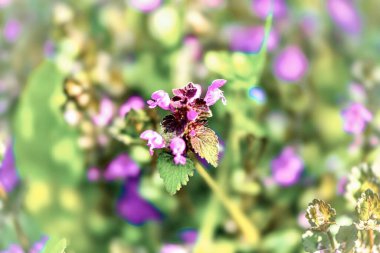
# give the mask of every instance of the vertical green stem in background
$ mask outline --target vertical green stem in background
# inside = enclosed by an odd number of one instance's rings
[[[332,233],[329,231],[325,232],[327,233],[329,239],[333,252],[335,252],[336,246],[335,247],[335,243]]]
[[[244,237],[247,242],[253,244],[257,244],[259,240],[259,233],[255,226],[251,222],[245,215],[226,195],[223,191],[218,185],[211,177],[201,164],[197,162],[195,166],[198,172],[206,182],[211,189],[232,217],[240,229]]]
[[[369,242],[370,252],[372,252],[374,244],[374,237],[373,230],[371,229],[369,230],[368,231],[368,238]]]

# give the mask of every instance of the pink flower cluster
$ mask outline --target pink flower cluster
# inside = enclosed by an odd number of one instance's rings
[[[165,138],[160,134],[152,130],[147,130],[141,133],[140,138],[147,141],[151,155],[153,155],[155,149],[159,149],[167,147],[171,150],[175,164],[186,164],[186,159],[185,155],[187,150],[188,145],[187,141],[188,137],[194,137],[197,127],[204,126],[207,122],[207,118],[213,116],[209,107],[213,105],[220,99],[225,106],[226,102],[223,92],[220,88],[226,83],[226,80],[218,79],[212,82],[203,98],[201,98],[202,91],[202,87],[198,84],[189,83],[183,88],[172,90],[174,96],[170,98],[168,93],[162,90],[158,90],[152,94],[151,99],[147,101],[150,108],[159,107],[172,113],[166,116],[163,120],[161,124],[164,133],[168,133],[169,140],[165,141]]]
[[[370,111],[363,105],[359,103],[354,103],[350,105],[347,108],[342,111],[342,115],[344,123],[344,130],[349,133],[357,135],[361,133],[365,130],[367,123],[371,122],[373,117]]]

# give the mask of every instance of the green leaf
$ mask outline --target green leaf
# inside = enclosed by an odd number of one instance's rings
[[[378,195],[368,188],[366,191],[362,193],[361,197],[358,199],[356,209],[358,213],[360,221],[365,221],[365,222],[371,219],[379,220],[380,218],[380,199]]]
[[[64,253],[67,246],[67,244],[66,239],[62,239],[52,238],[53,239],[49,239],[42,252],[43,253]]]
[[[166,190],[173,196],[178,190],[180,190],[183,185],[186,185],[189,180],[189,177],[193,176],[194,170],[195,169],[193,161],[188,158],[185,165],[176,165],[173,160],[173,155],[163,152],[159,154],[158,161],[158,165],[157,163],[159,173],[161,178],[163,179]]]
[[[306,252],[310,252],[313,253],[320,250],[325,250],[329,249],[329,240],[326,234],[322,232],[307,230],[302,236],[302,244]]]
[[[344,252],[350,252],[353,247],[354,247],[355,243],[355,242],[358,238],[358,232],[355,225],[353,224],[349,226],[341,226],[336,236],[336,239],[339,244],[340,244],[339,249],[343,251]]]
[[[190,136],[190,142],[193,149],[201,158],[205,158],[207,161],[209,163],[215,167],[217,167],[218,163],[219,142],[217,136],[213,130],[204,126],[198,126],[192,130],[196,131],[194,136]]]
[[[14,144],[16,163],[21,177],[30,180],[35,180],[58,181],[64,184],[74,184],[80,180],[83,173],[83,168],[84,158],[77,144],[78,135],[77,131],[69,126],[64,120],[61,108],[65,100],[63,89],[63,83],[64,77],[53,63],[49,62],[45,62],[38,67],[31,75],[21,97],[13,122]]]

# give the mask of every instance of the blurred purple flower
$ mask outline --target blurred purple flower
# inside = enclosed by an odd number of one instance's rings
[[[223,94],[223,91],[219,89],[220,87],[224,86],[224,85],[227,81],[223,79],[215,79],[208,88],[207,92],[204,99],[206,103],[207,107],[208,106],[214,105],[220,98],[225,106],[227,102],[226,99]]]
[[[184,140],[183,139],[179,137],[176,137],[172,139],[170,144],[170,148],[172,151],[173,156],[174,154],[174,160],[175,164],[179,164],[184,165],[186,164],[186,158],[183,154],[186,148],[186,144]]]
[[[349,86],[349,92],[350,96],[354,101],[361,102],[365,102],[367,96],[365,87],[361,84],[355,83],[351,83]]]
[[[160,253],[189,253],[189,252],[185,247],[181,245],[171,244],[166,244],[164,245],[163,245],[160,251]]]
[[[42,252],[43,249],[47,242],[49,238],[47,236],[43,236],[40,240],[34,243],[32,247],[29,251],[29,253],[38,253]]]
[[[140,225],[148,221],[158,221],[162,219],[162,215],[159,210],[150,203],[141,197],[139,193],[139,176],[133,177],[127,179],[123,187],[122,193],[117,203],[117,211],[120,216],[125,219],[129,222],[136,225]]]
[[[346,186],[348,182],[348,181],[347,177],[344,176],[340,178],[337,185],[337,193],[340,195],[344,195],[346,190]]]
[[[296,154],[295,150],[291,147],[284,148],[279,156],[272,160],[271,166],[272,170],[272,176],[276,183],[280,185],[285,187],[290,186],[296,184],[299,180],[302,172],[304,168],[303,160]]]
[[[104,178],[108,181],[110,181],[120,179],[125,179],[128,177],[134,177],[138,175],[140,171],[140,169],[136,163],[125,153],[122,153],[112,160],[106,169],[105,173],[104,174]]]
[[[15,244],[11,244],[8,248],[9,249],[7,249],[0,251],[0,253],[24,253],[24,251],[20,245]]]
[[[155,92],[151,95],[152,100],[148,100],[147,102],[149,106],[149,108],[154,108],[157,106],[165,110],[169,110],[170,100],[169,94],[162,90],[159,90]]]
[[[293,45],[287,47],[280,52],[277,56],[274,61],[273,70],[277,78],[283,81],[290,82],[296,82],[302,79],[306,73],[308,68],[308,61],[306,57],[299,47]]]
[[[121,117],[125,117],[126,114],[131,110],[139,110],[144,108],[145,106],[145,102],[142,97],[136,96],[132,96],[124,103],[123,103],[119,109],[119,116]]]
[[[3,188],[6,192],[10,192],[16,187],[19,182],[19,180],[16,169],[15,164],[15,160],[12,145],[8,145],[5,152],[3,161],[2,162],[0,168],[0,188]]]
[[[21,24],[18,20],[12,19],[10,19],[5,23],[3,33],[5,40],[11,43],[16,41],[18,39],[21,32]]]
[[[182,241],[186,244],[188,244],[192,245],[196,243],[198,236],[198,231],[194,229],[185,229],[187,230],[183,230],[180,234],[180,237]]]
[[[149,142],[147,144],[150,148],[150,155],[153,155],[154,152],[153,149],[159,149],[165,147],[165,142],[162,136],[156,132],[152,130],[147,130],[142,133],[141,132],[140,138]]]
[[[158,8],[161,4],[161,0],[129,0],[129,4],[134,8],[140,11],[148,13]]]
[[[327,9],[332,19],[338,27],[345,31],[349,33],[359,33],[361,30],[361,20],[358,12],[354,4],[351,0],[327,0]]]
[[[355,134],[356,135],[362,133],[366,127],[367,123],[371,121],[372,119],[372,115],[370,111],[363,105],[359,103],[352,103],[352,104],[342,111],[342,115],[344,123],[344,130],[349,133]]]
[[[264,27],[260,26],[254,26],[252,27],[239,27],[233,28],[230,34],[230,47],[232,51],[239,51],[249,53],[258,53],[261,49],[264,39],[265,35],[265,31]],[[270,52],[276,49],[278,45],[279,41],[279,35],[273,28],[269,34],[267,45],[267,50]]]
[[[11,2],[13,0],[0,0],[0,9],[3,8],[7,7]]]
[[[114,105],[111,99],[105,97],[101,99],[100,106],[98,114],[92,117],[93,122],[98,126],[103,127],[109,124],[114,114],[114,109],[115,111]]]
[[[44,55],[49,58],[53,56],[55,52],[55,47],[52,41],[48,40],[44,43],[43,52],[44,50]]]
[[[194,61],[200,59],[202,54],[202,45],[197,37],[192,36],[188,36],[184,39],[184,43],[186,47],[190,50],[192,58]]]
[[[101,178],[101,174],[100,170],[96,167],[92,167],[88,169],[87,173],[87,177],[88,181],[93,182],[97,181]]]
[[[253,0],[252,3],[252,8],[255,14],[262,19],[265,19],[269,14],[272,9],[273,12],[273,16],[276,18],[281,18],[285,16],[286,16],[287,9],[286,4],[284,0]],[[272,5],[273,2],[273,7]]]

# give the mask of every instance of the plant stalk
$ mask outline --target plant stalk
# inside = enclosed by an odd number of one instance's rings
[[[224,192],[218,185],[201,164],[197,162],[195,165],[196,169],[198,172],[206,182],[211,189],[224,206],[236,223],[240,229],[243,234],[246,241],[251,244],[257,244],[259,240],[259,233],[257,229],[251,222],[248,218],[227,196]]]
[[[373,230],[371,229],[369,230],[368,231],[368,238],[369,242],[370,252],[372,252],[374,244],[374,237]]]
[[[325,232],[327,233],[329,240],[333,251],[334,253],[336,249],[335,242],[334,238],[331,232],[329,231]]]

